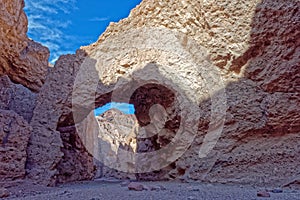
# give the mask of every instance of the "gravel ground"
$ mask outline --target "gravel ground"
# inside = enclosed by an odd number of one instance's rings
[[[120,182],[116,181],[107,181],[99,180],[97,181],[81,182],[79,183],[67,184],[56,187],[43,187],[41,186],[24,184],[9,188],[7,188],[11,193],[10,197],[6,200],[18,199],[23,200],[52,200],[56,199],[61,200],[116,200],[120,199],[125,200],[157,200],[155,199],[162,200],[215,200],[262,200],[266,199],[277,200],[300,200],[300,190],[284,189],[282,193],[274,193],[270,192],[271,197],[268,198],[258,197],[256,192],[268,188],[257,188],[249,186],[240,186],[232,185],[214,184],[192,183],[164,182],[139,182],[148,187],[155,186],[163,186],[166,190],[150,191],[131,191],[125,186],[121,186]]]

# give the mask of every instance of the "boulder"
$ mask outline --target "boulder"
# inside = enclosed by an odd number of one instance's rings
[[[129,186],[127,186],[129,190],[139,191],[143,191],[145,186],[143,184],[136,182],[131,182],[131,183],[127,185]]]

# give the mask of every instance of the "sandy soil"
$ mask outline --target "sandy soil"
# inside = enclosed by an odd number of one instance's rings
[[[177,199],[182,200],[243,200],[269,199],[280,200],[300,200],[300,190],[284,189],[282,193],[274,193],[270,192],[271,197],[267,198],[257,197],[257,191],[267,189],[273,189],[271,188],[260,188],[249,186],[242,186],[218,184],[189,183],[169,182],[140,182],[144,185],[149,187],[154,186],[162,186],[166,189],[155,191],[135,191],[129,190],[127,186],[121,186],[120,181],[114,180],[100,180],[96,181],[88,181],[61,185],[57,187],[46,187],[35,185],[29,185],[29,183],[18,184],[18,185],[7,188],[11,194],[10,197],[6,198],[8,200],[12,199],[17,200],[17,199],[24,200],[54,200],[52,199],[65,200],[69,199],[76,200],[116,200],[120,199],[125,200],[154,200],[158,199],[169,200],[173,200]]]

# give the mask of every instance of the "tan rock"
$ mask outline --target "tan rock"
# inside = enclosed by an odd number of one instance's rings
[[[128,189],[131,190],[140,191],[144,190],[144,185],[140,183],[134,182],[130,182],[132,183],[128,184]]]
[[[67,110],[69,112],[70,107],[68,105],[69,92],[72,91],[73,82],[75,78],[74,76],[81,63],[80,52],[77,59],[76,56],[64,56],[59,59],[60,60],[52,70],[41,90],[37,99],[37,104],[35,108],[33,117],[31,121],[31,125],[33,129],[28,148],[28,160],[27,165],[28,177],[40,183],[47,185],[55,185],[57,182],[57,175],[59,175],[58,166],[63,167],[58,163],[65,162],[66,156],[63,160],[64,151],[68,151],[68,146],[66,143],[69,137],[65,137],[58,131],[62,128],[71,126],[73,121],[72,116],[65,121],[61,120],[63,123],[58,123]],[[82,176],[76,173],[74,176],[81,180],[90,176],[91,171],[87,170]],[[79,147],[71,148],[69,153],[66,153],[67,158],[71,156],[77,148],[81,151],[82,149],[79,144]],[[85,162],[89,166],[89,161],[90,159],[88,155],[84,153],[81,158],[85,158],[88,160],[80,160],[81,164]],[[74,180],[71,175],[71,179],[65,177],[65,178],[60,177],[60,180]],[[73,157],[69,163],[65,164],[66,166],[74,162]],[[62,139],[63,136],[66,140]],[[80,142],[79,140],[74,143]],[[66,69],[65,66],[69,66]],[[60,167],[60,171],[63,171]],[[73,130],[71,130],[72,135]]]
[[[23,10],[24,6],[24,0],[1,0],[0,25],[1,26],[0,33],[0,71],[0,75],[8,75],[10,79],[27,87],[34,91],[38,91],[44,82],[48,66],[49,50],[45,47],[33,41],[27,37],[27,18]]]
[[[182,2],[169,1],[164,7],[159,1],[145,1],[133,11],[129,17],[117,24],[112,24],[94,45],[84,48],[93,59],[104,60],[103,64],[99,63],[96,68],[106,76],[99,77],[102,82],[108,84],[118,81],[118,86],[122,87],[122,78],[118,79],[119,76],[128,78],[127,73],[131,75],[144,63],[151,62],[163,63],[164,67],[172,64],[175,69],[182,70],[182,74],[188,70],[184,68],[186,61],[171,59],[167,62],[167,58],[155,53],[161,47],[155,43],[157,39],[164,47],[170,58],[172,52],[179,52],[180,47],[175,47],[175,41],[170,48],[167,42],[171,37],[162,37],[168,33],[162,28],[156,29],[139,28],[141,20],[145,27],[165,27],[183,32],[190,23],[184,23],[183,13],[194,15],[199,19],[205,18],[197,22],[205,22],[203,26],[191,24],[197,27],[197,32],[189,31],[185,34],[207,50],[212,62],[218,67],[224,68],[222,77],[226,82],[227,107],[225,125],[220,139],[215,148],[206,159],[198,158],[199,148],[203,142],[203,134],[207,132],[210,102],[201,102],[201,123],[202,130],[189,151],[176,162],[176,169],[170,172],[170,176],[174,172],[176,177],[184,175],[190,178],[217,182],[236,181],[258,184],[263,183],[274,183],[273,179],[282,182],[286,178],[284,174],[295,174],[300,173],[289,160],[299,163],[299,159],[295,159],[294,153],[299,151],[298,143],[299,121],[300,117],[296,111],[299,107],[300,101],[297,77],[299,73],[299,58],[297,49],[298,43],[287,38],[296,38],[295,34],[299,34],[296,21],[299,16],[299,1],[282,2],[266,1],[260,3],[255,1],[238,3],[239,9],[234,2],[224,1],[224,4],[211,1],[199,1],[199,6],[194,2],[188,1],[186,6],[181,6]],[[184,10],[177,18],[172,16],[171,20],[177,21],[173,27],[171,23],[164,24],[163,20],[179,9]],[[126,60],[131,60],[131,64],[126,65],[126,73],[118,74]],[[145,7],[150,7],[158,11],[144,13]],[[287,147],[287,143],[292,149],[283,151],[281,156],[277,154]],[[109,52],[108,58],[103,55],[97,52]],[[137,107],[137,117],[143,108]],[[161,38],[156,39],[155,34],[160,32]],[[285,163],[291,163],[291,167],[286,167]],[[230,20],[239,18],[238,23]],[[268,15],[269,12],[282,14]],[[292,138],[296,142],[286,142]],[[115,49],[120,50],[114,55],[113,53]],[[265,170],[274,167],[275,171]],[[130,30],[138,29],[140,33]],[[123,89],[115,89],[116,93]],[[192,45],[187,47],[192,51]],[[147,75],[152,73],[143,71]],[[141,117],[148,117],[142,113]],[[123,48],[126,53],[121,53]],[[151,94],[146,99],[151,99]],[[199,8],[201,11],[193,11]],[[244,8],[248,12],[242,12]],[[175,65],[181,61],[181,65]],[[201,93],[197,93],[199,97],[201,97]],[[204,69],[200,68],[202,74]],[[182,89],[187,92],[187,88]],[[144,90],[146,94],[149,90]]]
[[[101,174],[106,177],[106,176],[110,176],[115,177],[121,179],[135,179],[135,175],[128,173],[123,173],[112,168],[107,167],[106,163],[114,163],[114,165],[124,165],[121,160],[126,159],[126,157],[123,158],[116,156],[120,150],[132,152],[137,152],[137,146],[136,133],[138,125],[138,121],[134,115],[127,115],[116,109],[112,109],[99,116],[96,117],[97,123],[94,131],[98,132],[97,136],[97,140],[103,140],[104,142],[98,147],[100,151],[107,152],[111,155],[105,158],[104,166],[96,166],[102,170]],[[88,123],[86,126],[90,128],[96,125]],[[103,160],[95,157],[100,160],[101,165],[103,165]],[[90,117],[94,117],[92,112]],[[126,166],[126,168],[130,168],[132,166]],[[82,133],[86,133],[85,129]],[[111,145],[104,145],[109,144]]]
[[[267,197],[265,198],[271,197],[270,193],[269,193],[266,191],[258,191],[257,194],[258,197]]]
[[[39,178],[44,177],[45,182],[51,182],[58,173],[55,167],[61,158],[62,140],[56,129],[75,125],[87,151],[99,160],[108,159],[108,167],[118,170],[110,174],[118,178],[120,172],[131,174],[139,171],[138,178],[150,180],[165,179],[189,179],[223,183],[227,182],[280,185],[300,173],[299,144],[300,119],[299,72],[299,42],[296,38],[299,34],[300,1],[276,1],[270,0],[234,1],[230,0],[214,1],[174,1],[145,0],[133,10],[128,18],[116,23],[112,23],[96,43],[84,48],[75,55],[62,56],[51,71],[40,94],[31,124],[34,128],[29,149],[29,157]],[[104,153],[106,149],[113,149],[112,139],[107,142],[98,139],[99,131],[96,119],[91,111],[95,108],[111,101],[134,103],[139,126],[136,134],[137,152],[125,151],[117,148],[118,153]],[[160,104],[162,108],[154,107],[154,115],[150,117],[150,110],[155,104]],[[43,139],[57,142],[44,144],[37,143]],[[152,138],[143,138],[143,136],[156,135]],[[106,121],[101,126],[113,123]],[[164,126],[156,122],[164,122]]]

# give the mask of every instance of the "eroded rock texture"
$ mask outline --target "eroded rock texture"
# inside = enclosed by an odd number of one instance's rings
[[[24,1],[12,0],[0,0],[0,19],[0,139],[1,143],[0,174],[0,181],[5,183],[25,177],[25,165],[27,158],[27,147],[32,128],[29,124],[33,115],[33,111],[35,107],[37,93],[44,82],[48,66],[49,49],[31,40],[27,36],[27,19],[23,10],[24,6]]]
[[[74,181],[87,180],[94,178],[96,169],[94,164],[93,157],[89,154],[81,140],[74,126],[70,127],[58,128],[62,139],[63,144],[63,148],[61,150],[64,154],[62,158],[58,164],[57,167],[59,173],[57,176],[57,182],[60,183],[70,182]]]
[[[32,92],[28,89],[21,85],[12,83],[8,76],[1,76],[0,79],[0,109],[9,110],[16,112],[17,114],[21,116],[29,123],[32,117],[36,101],[36,94]]]
[[[136,117],[139,124],[137,135],[137,152],[125,153],[119,150],[121,156],[128,156],[125,162],[108,162],[108,166],[120,172],[110,171],[110,175],[118,177],[123,176],[120,171],[127,173],[138,172],[137,177],[141,179],[181,179],[200,180],[210,182],[226,182],[279,185],[299,177],[300,129],[299,63],[300,25],[300,2],[291,0],[237,1],[230,0],[206,1],[145,0],[131,12],[130,16],[116,24],[112,23],[96,43],[84,48],[76,54],[61,57],[51,71],[39,95],[31,124],[33,129],[29,150],[29,174],[47,184],[57,181],[63,152],[69,144],[59,130],[74,125],[87,151],[95,156],[104,155],[99,135],[107,132],[99,131],[96,120],[91,111],[95,108],[111,101],[134,103],[136,110]],[[154,115],[150,115],[151,108],[158,104],[162,107],[153,107]],[[105,154],[109,158],[113,158],[117,154]],[[151,139],[138,138],[141,135]],[[163,147],[169,147],[158,153]],[[159,121],[165,124],[161,126]]]
[[[127,115],[116,109],[112,109],[99,116],[95,117],[93,112],[87,117],[91,119],[84,127],[85,130],[82,130],[82,133],[95,133],[96,137],[91,141],[101,142],[101,145],[92,150],[88,148],[90,150],[95,154],[99,150],[107,152],[109,156],[105,157],[103,153],[103,159],[107,159],[106,163],[121,163],[124,158],[116,156],[120,150],[132,152],[137,152],[137,141],[136,137],[138,128],[138,122],[135,115]],[[131,179],[136,179],[135,174],[131,173],[126,173],[112,169],[108,167],[102,162],[95,162],[98,170],[97,175],[101,177],[114,177],[124,179],[124,178]],[[89,147],[94,147],[94,145],[85,141],[84,144],[90,144]],[[82,134],[80,138],[86,138]],[[102,143],[99,138],[102,138]]]
[[[60,117],[62,116],[64,112],[70,111],[70,107],[71,93],[75,77],[82,60],[83,54],[79,52],[77,56],[62,56],[57,63],[46,80],[38,97],[33,117],[30,124],[33,128],[28,148],[28,157],[27,168],[30,178],[38,182],[48,185],[53,185],[59,182],[64,182],[70,180],[81,180],[85,178],[90,178],[93,170],[95,170],[89,164],[93,165],[93,161],[89,155],[82,152],[81,140],[78,141],[74,131],[77,131],[71,128],[63,129],[62,128],[72,126],[72,119],[68,119],[70,122],[65,121],[63,125],[59,126]],[[71,168],[66,168],[71,166]]]
[[[24,6],[24,0],[0,0],[1,7],[0,18],[0,64],[0,75],[8,75],[12,81],[22,84],[34,91],[38,91],[44,82],[48,66],[49,49],[29,39],[26,34],[27,32],[27,18],[23,10]]]
[[[0,181],[9,181],[19,179],[25,177],[25,166],[27,154],[26,155],[26,150],[29,139],[31,128],[29,124],[19,115],[12,111],[4,110],[0,109],[0,144],[1,142],[0,150],[1,154],[0,155]]]

